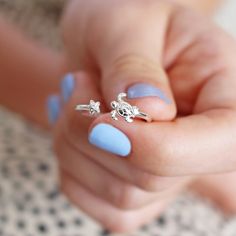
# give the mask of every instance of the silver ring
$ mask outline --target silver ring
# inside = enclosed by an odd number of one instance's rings
[[[124,101],[124,98],[128,97],[126,93],[120,93],[117,98],[117,101],[112,101],[111,104],[112,109],[111,114],[112,119],[117,120],[118,120],[117,115],[118,115],[123,118],[129,123],[132,123],[134,120],[134,118],[138,118],[143,119],[148,122],[151,122],[152,120],[146,113],[140,112],[138,107],[130,105],[128,102]]]
[[[95,102],[94,100],[90,100],[90,103],[88,105],[84,104],[80,104],[75,107],[75,110],[80,111],[85,111],[89,112],[89,115],[94,116],[98,115],[99,113],[100,115],[100,102]]]

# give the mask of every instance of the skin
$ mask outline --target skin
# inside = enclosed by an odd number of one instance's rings
[[[209,13],[213,13],[217,6],[218,6],[224,1],[218,0],[210,0],[206,1],[192,0],[180,0],[175,2],[179,2],[178,3],[183,5],[194,9],[195,10],[209,14]]]
[[[68,9],[63,22],[65,44],[72,67],[86,71],[75,73],[76,86],[69,102],[64,105],[64,111],[55,128],[55,150],[57,154],[61,171],[62,188],[71,200],[83,210],[110,230],[120,232],[132,231],[159,215],[172,200],[189,184],[196,179],[200,182],[202,176],[234,171],[236,167],[236,124],[235,101],[236,71],[234,56],[236,52],[235,40],[228,35],[203,16],[179,5],[166,1],[123,1],[92,0],[86,1],[73,1]],[[123,92],[131,85],[138,82],[150,83],[163,90],[173,103],[167,104],[155,97],[132,100],[132,104],[151,115],[155,121],[149,124],[137,120],[130,126],[124,121],[114,122],[108,113],[109,104],[119,92]],[[128,136],[132,144],[132,152],[125,160],[90,145],[87,138],[90,130],[98,123],[108,123],[119,129]],[[101,101],[106,113],[95,119],[89,119],[74,111],[75,105],[86,103],[90,98]],[[120,21],[121,14],[126,21]]]
[[[0,101],[1,105],[5,106],[44,127],[49,128],[47,116],[45,109],[45,105],[48,95],[59,92],[59,85],[58,80],[63,77],[64,74],[72,70],[71,63],[68,64],[66,57],[63,52],[59,53],[51,50],[41,45],[36,43],[31,39],[27,37],[18,29],[5,20],[0,17],[0,55],[1,53],[0,62],[1,69],[0,72]],[[216,0],[203,0],[199,1],[193,0],[178,0],[177,2],[198,10],[207,14],[209,14],[216,8],[218,1]],[[14,94],[14,99],[12,99],[12,94]],[[31,91],[30,93],[25,91]]]
[[[0,69],[0,104],[16,112],[20,113],[28,119],[29,119],[44,127],[48,127],[47,115],[45,111],[45,102],[49,94],[56,93],[59,91],[58,78],[61,78],[65,74],[68,69],[67,64],[66,66],[64,55],[53,51],[41,45],[34,42],[28,38],[18,29],[17,29],[4,19],[0,18]]]
[[[218,173],[235,170],[234,150],[235,120],[234,106],[235,67],[234,63],[235,41],[203,17],[171,2],[153,0],[147,2],[126,0],[117,4],[118,0],[82,1],[77,0],[71,3],[63,21],[64,36],[68,63],[63,55],[56,54],[33,44],[1,22],[0,29],[4,33],[0,45],[2,58],[8,58],[10,54],[3,50],[6,45],[13,50],[15,56],[8,61],[2,60],[1,77],[8,80],[0,80],[0,102],[44,126],[47,122],[44,110],[47,95],[58,91],[58,78],[69,69],[81,69],[87,72],[75,73],[76,87],[69,103],[64,105],[64,111],[55,128],[55,150],[58,156],[62,189],[75,204],[112,231],[125,232],[134,230],[160,214],[169,204],[189,183],[202,194],[213,197],[220,204],[229,209],[236,209],[233,199],[236,194],[232,192],[232,186],[224,184],[226,179],[228,184],[234,177],[234,173],[206,176],[210,173]],[[84,103],[91,99],[103,101],[103,105],[108,105],[117,93],[126,89],[130,84],[141,81],[152,83],[162,89],[172,100],[172,105],[167,105],[157,99],[138,99],[132,103],[153,116],[156,121],[147,126],[145,123],[136,121],[131,125],[121,122],[113,122],[107,114],[93,120],[74,112],[75,104]],[[123,159],[92,147],[87,140],[89,130],[96,124],[102,122],[110,123],[128,135],[132,143],[134,152],[127,159]],[[188,1],[186,4],[208,13],[211,5],[206,1]],[[14,70],[21,60],[27,62],[27,70]],[[16,100],[5,90],[14,83]],[[126,11],[127,20],[121,24],[120,18],[123,6]],[[25,93],[25,88],[33,93],[36,99],[32,99],[32,95]],[[22,79],[18,85],[15,78],[20,74]],[[140,148],[142,143],[145,139],[145,148]],[[84,24],[88,30],[83,30]],[[219,178],[224,185],[219,184]],[[37,81],[38,87],[33,86]],[[17,63],[11,62],[15,58]],[[102,71],[102,78],[98,71]],[[154,105],[156,112],[152,112]],[[179,114],[176,119],[177,110]]]

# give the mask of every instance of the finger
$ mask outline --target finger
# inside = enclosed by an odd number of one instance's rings
[[[75,79],[73,93],[69,100],[65,105],[63,114],[55,130],[55,139],[54,150],[60,155],[62,143],[66,140],[74,145],[78,152],[80,152],[87,156],[95,162],[102,166],[113,174],[117,176],[125,181],[142,189],[148,191],[160,192],[175,185],[181,181],[184,181],[179,177],[176,178],[172,177],[162,177],[150,174],[145,172],[140,169],[135,167],[131,164],[117,158],[114,159],[110,154],[96,148],[90,144],[87,137],[89,128],[93,120],[87,116],[85,116],[79,112],[75,111],[74,109],[77,104],[87,104],[91,98],[97,101],[102,101],[97,89],[94,84],[90,74],[84,73],[77,73],[73,75]]]
[[[228,107],[230,107],[230,100],[235,103],[231,96],[234,94],[235,82],[235,70],[230,69],[235,67],[235,60],[233,60],[235,53],[235,40],[229,35],[223,33],[221,29],[203,17],[184,9],[179,8],[175,13],[171,20],[167,38],[166,39],[165,63],[171,83],[171,86],[174,94],[178,109],[178,113],[184,115],[193,113],[193,112],[209,105],[208,99],[212,101],[219,106],[226,102]],[[205,92],[200,106],[195,104],[204,89]],[[191,22],[198,22],[193,29]],[[216,83],[215,76],[220,77]]]
[[[97,196],[105,200],[118,208],[125,209],[130,209],[139,208],[147,204],[165,197],[171,191],[179,187],[180,183],[182,186],[190,180],[185,179],[183,180],[181,179],[178,184],[176,183],[174,187],[161,192],[153,193],[147,192],[124,180],[113,174],[100,165],[93,161],[90,157],[83,154],[78,150],[74,146],[74,145],[67,140],[64,139],[62,143],[58,143],[57,151],[57,155],[59,162],[60,167],[72,176],[83,186]]]
[[[130,232],[135,230],[145,224],[149,222],[157,216],[159,216],[166,207],[175,197],[177,193],[172,194],[161,201],[155,202],[143,208],[135,210],[125,211],[115,208],[105,201],[95,196],[81,186],[77,184],[75,180],[71,177],[63,170],[61,173],[61,184],[63,192],[67,195],[70,200],[79,207],[85,212],[100,223],[109,230],[116,232]]]
[[[122,22],[119,20],[119,25],[115,27],[109,24],[103,27],[101,31],[96,31],[96,38],[99,38],[99,47],[93,48],[94,40],[91,41],[91,46],[94,50],[95,58],[100,68],[102,75],[101,88],[108,107],[110,107],[110,102],[117,98],[118,93],[127,92],[128,98],[132,104],[137,106],[143,111],[151,115],[154,120],[170,120],[174,118],[176,114],[176,108],[172,93],[167,76],[162,65],[162,55],[164,42],[167,28],[168,20],[171,10],[167,3],[164,7],[158,3],[154,3],[149,6],[141,6],[136,3],[129,3],[124,6],[121,4],[126,10],[128,20]],[[113,18],[120,17],[119,13],[124,12],[124,9],[118,7],[114,12]],[[159,13],[159,27],[156,26],[156,15]],[[139,19],[143,19],[141,23]],[[135,4],[139,6],[134,7]],[[106,35],[106,37],[101,36]]]
[[[220,172],[234,170],[236,165],[235,151],[236,143],[236,122],[235,112],[225,108],[226,109],[216,109],[196,115],[177,119],[173,122],[153,122],[148,124],[137,120],[134,124],[128,124],[124,121],[117,122],[111,120],[108,114],[100,117],[93,124],[89,134],[90,142],[99,148],[114,154],[118,156],[122,153],[126,152],[127,161],[142,170],[155,175],[162,176],[178,176]],[[118,145],[123,142],[122,146]],[[227,163],[225,160],[227,157]]]
[[[64,112],[62,115],[62,119],[67,119],[69,123],[69,121],[78,123],[73,128],[83,128],[83,127],[87,128],[90,123],[95,116],[90,115],[89,111],[85,110],[76,110],[77,105],[89,105],[91,100],[98,102],[103,103],[102,98],[100,95],[99,90],[96,84],[91,78],[95,76],[91,73],[89,73],[82,71],[80,71],[75,73],[67,75],[61,82],[61,89],[62,99],[64,102]],[[104,112],[103,105],[102,103],[100,106],[101,111],[99,112]],[[95,114],[98,115],[100,114]]]

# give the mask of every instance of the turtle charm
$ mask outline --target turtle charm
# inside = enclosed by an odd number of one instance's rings
[[[134,118],[137,116],[141,115],[140,114],[138,107],[130,105],[130,104],[123,100],[123,98],[127,97],[127,94],[125,93],[120,93],[117,98],[117,101],[113,101],[111,102],[111,106],[114,110],[111,111],[111,115],[112,119],[117,120],[118,120],[117,115],[124,118],[128,123],[132,123]]]

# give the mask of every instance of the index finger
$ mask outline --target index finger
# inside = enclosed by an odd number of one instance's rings
[[[120,150],[126,153],[126,161],[131,163],[139,169],[151,174],[161,176],[178,176],[211,173],[234,170],[236,166],[236,113],[228,109],[216,109],[196,115],[176,119],[174,122],[157,122],[147,123],[140,121],[136,121],[132,124],[128,124],[124,121],[117,122],[111,120],[108,115],[104,115],[95,120],[91,127],[89,137],[90,142],[99,148],[111,152],[116,155],[120,155]],[[103,129],[101,133],[101,125],[106,124]],[[130,147],[126,144],[130,141]]]

